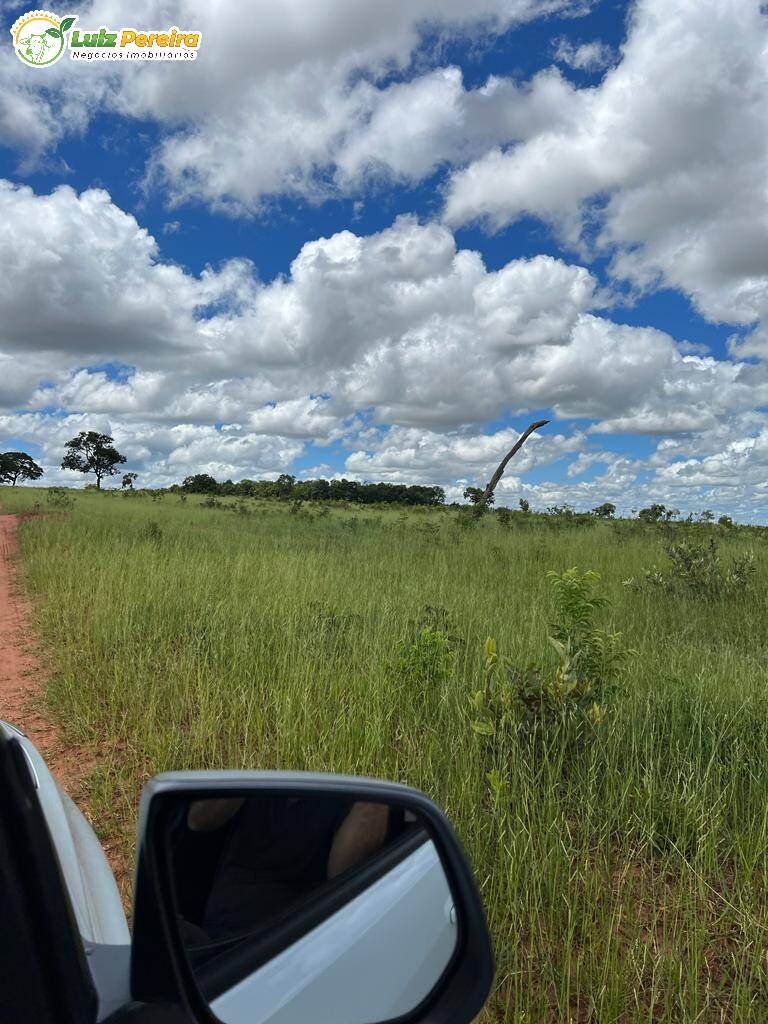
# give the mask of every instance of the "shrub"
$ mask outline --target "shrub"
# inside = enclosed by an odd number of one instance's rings
[[[68,493],[66,489],[58,487],[50,487],[47,492],[47,502],[52,507],[61,509],[70,507],[73,503],[73,497]]]
[[[712,598],[725,595],[734,595],[749,589],[756,569],[754,557],[751,551],[735,557],[729,567],[723,567],[720,561],[717,543],[713,537],[705,544],[682,541],[668,545],[665,552],[670,562],[668,569],[651,568],[643,570],[640,576],[627,579],[624,584],[638,591],[649,588],[660,588],[670,593],[689,591],[703,597]]]
[[[496,517],[497,521],[501,527],[507,529],[511,527],[512,523],[512,514],[509,508],[501,507],[496,510]]]
[[[448,680],[453,670],[455,659],[455,640],[446,630],[430,625],[424,625],[418,631],[415,638],[401,642],[395,668],[395,674],[418,694],[425,694],[437,688],[441,688]]]
[[[533,664],[521,669],[499,654],[496,639],[489,637],[484,646],[484,686],[471,697],[473,715],[472,728],[490,744],[492,754],[499,754],[514,735],[561,745],[561,752],[572,752],[602,723],[615,694],[622,667],[633,652],[626,649],[620,633],[610,633],[596,627],[594,619],[596,613],[608,605],[607,599],[594,591],[600,578],[598,573],[573,568],[561,574],[550,572],[547,576],[555,590],[556,616],[550,628],[549,642],[558,659],[554,669]]]

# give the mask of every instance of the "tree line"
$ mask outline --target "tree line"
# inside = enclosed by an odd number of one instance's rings
[[[181,485],[175,485],[170,489],[193,493],[223,496],[288,499],[296,501],[335,501],[363,504],[388,503],[402,505],[441,506],[445,504],[445,491],[439,486],[362,482],[345,479],[324,479],[298,480],[294,475],[283,473],[274,480],[217,481],[211,474],[197,473],[186,477]],[[61,468],[94,475],[96,489],[101,489],[102,480],[115,475],[127,460],[116,448],[112,436],[92,431],[83,431],[66,443]],[[45,473],[27,452],[9,451],[0,453],[0,483],[15,485],[20,481],[37,481]],[[641,521],[649,523],[672,522],[680,515],[679,510],[654,503],[647,507],[633,511]],[[467,487],[462,495],[479,513],[494,503],[493,494],[476,487]],[[616,505],[605,501],[584,515],[605,519],[615,518]],[[571,505],[547,507],[548,514],[569,518],[579,515]],[[122,488],[132,490],[139,474],[127,471],[122,477]],[[699,513],[699,522],[713,522],[716,514],[707,509]],[[526,499],[519,499],[521,512],[530,512],[530,506]],[[730,525],[733,521],[724,514],[717,521],[722,525]],[[686,521],[694,521],[691,513]]]
[[[443,487],[435,486],[361,482],[344,478],[329,480],[322,478],[298,481],[294,475],[282,474],[274,481],[245,479],[236,483],[230,480],[219,482],[211,475],[203,473],[187,476],[180,487],[185,492],[224,496],[289,499],[296,501],[340,501],[363,504],[390,503],[394,504],[435,506],[445,504],[445,493]]]

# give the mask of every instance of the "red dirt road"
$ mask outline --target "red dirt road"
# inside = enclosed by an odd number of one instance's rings
[[[83,750],[65,745],[56,729],[46,718],[44,712],[43,688],[47,673],[39,642],[32,629],[30,609],[16,577],[15,553],[17,549],[16,530],[21,517],[14,515],[0,515],[0,717],[23,730],[39,750],[60,785],[81,805],[82,782],[93,766],[93,760],[85,756]]]
[[[84,748],[65,743],[59,731],[46,717],[44,703],[44,685],[48,673],[39,639],[32,630],[31,611],[18,579],[15,557],[18,548],[16,532],[22,516],[0,514],[0,718],[20,728],[37,747],[58,783],[78,805],[87,818],[91,820],[87,805],[87,778],[99,762]],[[118,882],[126,911],[130,902],[130,871],[125,852],[118,839],[110,837],[103,845]]]

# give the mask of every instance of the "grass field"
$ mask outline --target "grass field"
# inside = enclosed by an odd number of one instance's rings
[[[507,530],[490,514],[469,529],[454,511],[300,510],[262,501],[208,509],[197,499],[125,497],[80,492],[66,513],[30,518],[21,526],[22,568],[55,669],[48,687],[49,712],[74,738],[98,749],[101,766],[91,780],[91,808],[105,831],[131,842],[138,792],[148,776],[164,769],[225,766],[343,771],[393,778],[422,788],[446,808],[465,844],[483,891],[496,949],[498,973],[488,1021],[754,1021],[768,1016],[768,543],[755,533],[699,528],[720,539],[723,560],[750,548],[758,565],[750,590],[723,596],[631,590],[622,581],[663,560],[661,530],[624,523],[575,527],[543,517],[517,517]],[[554,598],[545,572],[575,566],[597,570],[610,605],[600,613],[600,626],[621,632],[631,653],[622,672],[620,689],[593,741],[564,758],[538,756],[522,736],[493,748],[471,728],[470,695],[483,686],[483,643],[490,634],[513,663],[555,666],[555,654],[547,640]],[[425,622],[449,637],[446,657],[408,657]],[[47,503],[43,490],[2,488],[0,502],[7,512]],[[506,788],[495,798],[485,776],[491,768],[502,774]]]

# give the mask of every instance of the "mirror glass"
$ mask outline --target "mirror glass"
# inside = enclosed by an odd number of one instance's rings
[[[406,805],[387,804],[314,791],[290,793],[259,790],[250,795],[178,798],[167,820],[166,849],[173,879],[176,919],[189,963],[203,997],[222,1024],[377,1024],[409,1013],[430,995],[450,965],[458,940],[457,910],[438,851],[419,815]]]

